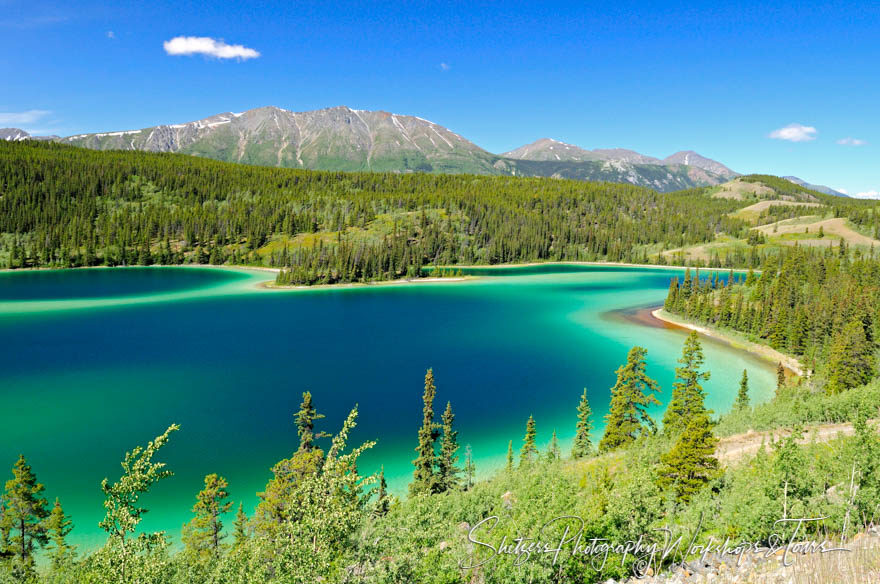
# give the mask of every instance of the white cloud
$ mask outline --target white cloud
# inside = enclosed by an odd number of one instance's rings
[[[30,110],[23,112],[17,112],[0,113],[0,127],[7,126],[14,126],[16,127],[31,124],[43,118],[51,113],[51,112],[44,110]]]
[[[871,191],[862,192],[851,195],[855,198],[864,199],[880,199],[880,191],[874,190],[869,190]]]
[[[200,54],[221,59],[238,59],[243,60],[260,57],[260,53],[254,49],[239,45],[229,45],[222,41],[207,37],[189,37],[179,36],[163,43],[164,50],[170,55],[191,55]]]
[[[797,123],[793,123],[781,128],[775,130],[769,134],[769,138],[797,142],[801,142],[815,140],[817,132],[816,127],[806,126]]]
[[[108,39],[115,39],[116,37],[115,33],[112,31],[107,31],[106,35]]]
[[[450,65],[444,62],[441,62],[439,66],[442,71],[446,71],[450,70]]]
[[[849,195],[849,194],[848,190],[841,188],[835,188],[834,190],[845,195]]]
[[[864,140],[851,137],[847,137],[842,139],[837,140],[836,143],[840,145],[857,146],[862,146],[868,143]]]

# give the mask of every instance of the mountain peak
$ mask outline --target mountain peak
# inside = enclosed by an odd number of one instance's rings
[[[534,142],[505,153],[500,156],[521,160],[544,161],[562,161],[579,162],[598,159],[591,152],[574,145],[550,138],[540,138]]]
[[[669,156],[662,161],[663,164],[679,164],[699,168],[713,173],[726,178],[732,178],[739,175],[738,174],[719,162],[713,160],[705,157],[692,150],[686,150],[677,152]]]
[[[23,130],[16,128],[0,128],[0,140],[11,141],[17,141],[27,139],[31,137],[29,133]]]

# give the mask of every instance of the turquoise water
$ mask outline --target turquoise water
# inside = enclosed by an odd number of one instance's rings
[[[661,383],[666,403],[685,334],[678,330],[644,326],[624,317],[625,310],[662,304],[673,270],[568,265],[474,271],[488,276],[462,282],[283,291],[261,290],[256,284],[273,277],[268,273],[170,268],[11,273],[0,274],[0,478],[5,479],[19,452],[26,455],[51,499],[58,495],[75,522],[74,540],[85,548],[104,541],[96,523],[102,518],[100,479],[117,477],[124,452],[162,432],[173,421],[183,427],[160,456],[177,475],[159,484],[144,502],[150,510],[141,525],[148,530],[167,529],[176,539],[206,473],[217,472],[229,478],[231,496],[252,510],[276,460],[289,456],[298,444],[292,417],[305,390],[312,391],[318,409],[327,415],[321,429],[336,432],[349,409],[359,403],[360,421],[352,442],[378,438],[378,445],[362,459],[362,472],[384,467],[394,490],[402,493],[409,478],[420,417],[424,369],[434,367],[438,390],[437,411],[450,399],[456,412],[462,445],[471,444],[480,474],[502,465],[510,438],[518,449],[528,415],[535,415],[540,443],[546,444],[554,428],[566,447],[574,432],[575,410],[582,388],[586,386],[600,431],[615,371],[635,343],[648,348],[648,372]],[[706,339],[708,406],[722,413],[732,404],[742,370],[748,368],[754,399],[767,399],[773,392],[775,374],[770,364]],[[61,296],[70,281],[70,296]]]

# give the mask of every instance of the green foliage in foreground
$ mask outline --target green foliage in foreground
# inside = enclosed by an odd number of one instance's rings
[[[511,442],[508,468],[489,479],[460,487],[454,469],[458,438],[450,405],[441,417],[442,439],[437,447],[432,403],[436,390],[430,369],[425,381],[425,413],[419,437],[427,478],[416,472],[413,481],[453,480],[443,492],[423,490],[402,501],[388,495],[383,475],[361,476],[357,459],[372,443],[347,449],[348,437],[356,422],[356,407],[333,437],[314,429],[321,417],[307,392],[296,417],[301,442],[291,457],[277,463],[252,518],[240,507],[229,531],[223,524],[232,507],[224,478],[208,474],[185,533],[183,550],[174,551],[166,533],[136,533],[144,509],[137,501],[157,481],[171,478],[172,472],[155,459],[177,426],[125,455],[122,476],[114,483],[104,480],[107,542],[101,549],[78,555],[64,541],[72,528],[59,503],[49,513],[35,473],[22,457],[15,465],[0,505],[0,582],[63,582],[163,584],[233,584],[330,582],[349,583],[534,583],[597,582],[630,575],[639,557],[610,551],[602,560],[582,553],[593,537],[621,543],[638,540],[663,544],[663,528],[686,541],[730,538],[765,545],[777,534],[789,536],[791,528],[773,524],[778,519],[824,516],[823,522],[804,525],[799,536],[822,539],[829,534],[851,534],[877,520],[876,500],[880,493],[880,437],[871,421],[880,408],[880,381],[831,395],[808,383],[784,388],[773,401],[753,408],[742,403],[715,426],[703,405],[701,392],[686,382],[701,379],[699,342],[692,336],[685,345],[678,372],[680,403],[687,403],[693,412],[680,432],[675,426],[658,433],[652,420],[636,417],[643,426],[621,447],[562,460],[554,439],[545,453],[537,451],[537,422],[530,416],[523,447],[527,463],[514,468]],[[791,427],[756,452],[723,468],[715,458],[716,436],[737,428]],[[635,348],[619,371],[617,394],[642,403],[658,389],[643,367],[644,349]],[[804,422],[853,420],[855,435],[817,444],[802,430]],[[556,547],[566,537],[559,553],[498,553],[504,537],[510,546],[519,537],[535,538]],[[49,551],[46,564],[35,568],[32,552],[41,547]],[[581,397],[577,429],[591,426]],[[30,534],[22,553],[17,535]],[[331,438],[326,453],[315,441]],[[681,562],[683,549],[672,560]]]

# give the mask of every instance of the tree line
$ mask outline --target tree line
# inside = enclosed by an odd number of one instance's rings
[[[768,256],[760,267],[760,273],[750,270],[745,278],[736,278],[732,272],[726,279],[717,275],[706,279],[688,269],[683,280],[673,279],[664,305],[665,310],[696,322],[737,331],[801,360],[819,376],[818,380],[829,393],[840,392],[863,384],[875,376],[880,336],[880,262],[856,252],[851,256],[843,246],[838,250],[793,247],[780,255]]]

